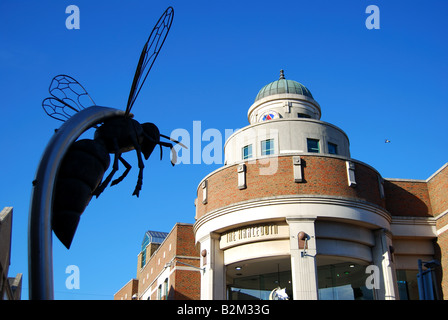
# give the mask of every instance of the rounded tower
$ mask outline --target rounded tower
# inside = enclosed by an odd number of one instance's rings
[[[373,299],[373,291],[365,287],[367,265],[377,265],[385,275],[391,273],[388,231],[391,219],[385,207],[383,179],[375,169],[364,163],[350,158],[349,138],[340,128],[321,120],[321,108],[309,89],[298,82],[286,79],[282,70],[279,78],[261,88],[247,113],[249,124],[229,137],[224,146],[225,164],[202,179],[197,189],[195,235],[201,254],[201,266],[204,270],[201,281],[201,299],[239,299],[256,291],[257,298],[266,299],[282,292],[291,299],[319,299],[330,293],[325,288],[335,288],[336,281],[347,290],[349,296],[362,295],[364,299]],[[383,296],[394,292],[394,283],[383,284]],[[338,278],[336,274],[345,275]]]

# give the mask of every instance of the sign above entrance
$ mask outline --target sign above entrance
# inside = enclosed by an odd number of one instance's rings
[[[287,224],[262,224],[258,225],[254,225],[246,226],[238,228],[225,232],[221,235],[220,244],[220,249],[225,249],[234,246],[251,242],[271,240],[283,238],[289,238],[289,229]]]

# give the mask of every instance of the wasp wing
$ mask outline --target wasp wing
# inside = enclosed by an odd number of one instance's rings
[[[72,77],[65,75],[58,75],[53,78],[49,88],[49,92],[52,97],[49,97],[43,100],[42,105],[44,110],[49,116],[61,121],[65,121],[70,118],[73,114],[82,110],[96,104],[82,85]]]
[[[174,10],[172,7],[168,7],[159,19],[152,31],[142,50],[136,70],[131,88],[126,110],[125,112],[126,116],[128,115],[153,65],[162,47],[173,22]]]
[[[43,100],[42,104],[43,108],[47,115],[57,120],[63,121],[63,122],[67,120],[77,112],[80,111],[75,108],[61,100],[57,98],[50,97]]]

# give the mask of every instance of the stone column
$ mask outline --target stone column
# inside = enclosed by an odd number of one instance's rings
[[[292,283],[294,300],[318,300],[318,294],[316,260],[316,248],[315,229],[314,224],[316,217],[306,216],[302,217],[295,217],[287,218],[287,223],[289,224],[290,236],[291,271],[292,275]]]
[[[374,232],[375,240],[375,246],[372,248],[373,262],[378,268],[379,274],[379,284],[373,284],[373,288],[375,291],[376,299],[381,300],[394,300],[399,299],[397,286],[395,265],[393,260],[393,256],[391,251],[392,245],[391,234],[383,228]]]
[[[220,235],[216,233],[211,233],[199,240],[200,244],[201,267],[203,270],[201,276],[201,300],[226,300],[226,289],[225,285],[226,277],[223,252],[219,246]]]

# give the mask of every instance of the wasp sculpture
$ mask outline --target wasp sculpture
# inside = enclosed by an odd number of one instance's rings
[[[131,169],[131,165],[123,159],[122,154],[132,150],[136,151],[139,171],[138,178],[133,194],[138,197],[143,184],[143,172],[144,164],[142,158],[148,159],[152,153],[156,145],[159,145],[162,159],[162,147],[170,147],[172,154],[171,161],[173,165],[177,162],[176,155],[172,143],[161,141],[161,137],[172,141],[186,148],[179,142],[160,133],[156,125],[152,123],[145,123],[141,124],[132,118],[131,110],[138,95],[158,55],[170,29],[173,20],[174,12],[173,7],[168,7],[156,24],[142,50],[132,84],[124,116],[109,119],[96,128],[94,139],[82,139],[74,142],[65,155],[58,172],[53,203],[52,228],[55,234],[64,245],[69,249],[81,216],[93,196],[98,197],[110,183],[114,186],[124,179]],[[82,85],[70,76],[64,75],[58,75],[52,79],[49,90],[51,97],[44,99],[42,105],[46,113],[51,117],[61,121],[66,121],[75,113],[95,104],[93,100]],[[112,178],[119,168],[120,161],[126,169],[121,176],[111,182]],[[104,175],[110,164],[110,154],[114,154],[112,169],[106,178],[102,181]]]

